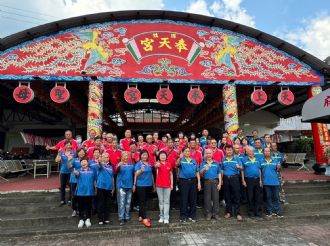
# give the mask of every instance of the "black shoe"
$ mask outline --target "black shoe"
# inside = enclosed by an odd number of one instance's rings
[[[181,218],[180,223],[187,223],[187,220],[186,219],[182,219]]]
[[[282,213],[281,214],[280,212],[276,214],[276,217],[281,218],[283,218],[284,217]]]
[[[189,221],[193,223],[196,223],[197,221],[197,220],[192,218],[188,218]]]
[[[125,224],[125,220],[120,220],[120,226],[126,225]]]

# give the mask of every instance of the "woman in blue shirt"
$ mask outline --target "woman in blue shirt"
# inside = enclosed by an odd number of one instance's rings
[[[264,151],[264,158],[261,162],[261,165],[263,184],[266,195],[266,216],[268,217],[272,216],[283,217],[281,211],[280,203],[279,198],[279,182],[278,178],[277,173],[280,169],[280,166],[277,160],[271,158],[271,153],[270,148],[265,148]]]
[[[65,144],[65,148],[63,151],[60,149],[55,159],[56,162],[61,162],[60,177],[60,189],[61,199],[60,206],[62,206],[66,203],[65,200],[65,190],[70,178],[71,170],[71,163],[73,159],[75,154],[72,150],[72,145],[70,141],[66,141]]]
[[[149,154],[147,150],[142,150],[140,153],[140,160],[135,166],[135,172],[134,181],[133,192],[137,192],[139,204],[139,221],[143,223],[146,227],[150,227],[151,226],[150,219],[147,218],[146,213],[146,208],[148,196],[153,186],[154,191],[155,189],[153,173],[153,169],[151,164],[149,161]]]
[[[201,188],[199,169],[197,165],[196,160],[192,159],[191,156],[189,147],[183,147],[183,157],[178,159],[177,165],[179,170],[179,174],[180,202],[180,222],[186,223],[187,219],[193,222],[197,221],[196,215],[197,193],[197,188],[200,192]],[[190,207],[189,212],[188,207]]]
[[[106,152],[104,152],[101,157],[101,162],[98,169],[97,174],[97,181],[96,185],[97,191],[97,206],[99,221],[99,225],[108,224],[110,223],[109,219],[110,213],[110,209],[111,197],[114,193],[115,189],[114,188],[114,174],[111,163],[109,161],[109,154]]]
[[[125,151],[123,151],[121,155],[121,162],[118,163],[116,167],[117,178],[116,182],[117,194],[117,198],[119,218],[120,223],[121,227],[126,222],[130,221],[130,210],[132,195],[133,182],[134,174],[134,165],[131,163],[129,163],[129,152]]]
[[[92,199],[95,194],[96,174],[88,167],[88,163],[86,159],[81,159],[81,166],[80,170],[74,169],[74,173],[77,178],[77,183],[76,194],[78,202],[79,214],[79,218],[80,220],[78,224],[78,228],[82,228],[85,224],[87,228],[91,226],[91,215],[92,203]]]
[[[75,193],[77,185],[77,179],[74,173],[73,172],[74,169],[79,170],[80,170],[81,166],[81,161],[84,157],[85,159],[86,152],[84,149],[80,149],[78,150],[77,151],[77,156],[79,157],[74,158],[72,162],[71,163],[71,170],[72,170],[70,178],[70,184],[71,202],[71,206],[73,211],[72,216],[73,217],[77,216],[77,199],[75,195]]]

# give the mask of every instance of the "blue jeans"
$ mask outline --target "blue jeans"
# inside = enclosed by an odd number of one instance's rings
[[[266,210],[267,214],[276,213],[276,214],[280,212],[281,212],[279,194],[279,186],[264,185],[264,187],[266,195]]]
[[[117,190],[117,200],[118,206],[119,220],[130,220],[130,210],[132,194],[132,188],[120,188],[118,189]]]

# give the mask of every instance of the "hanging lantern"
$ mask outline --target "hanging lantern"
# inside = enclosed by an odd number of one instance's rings
[[[14,89],[13,93],[13,97],[16,102],[24,104],[30,103],[34,98],[34,92],[30,87],[30,83],[24,83],[27,85],[23,85],[23,83],[19,82],[19,86]]]
[[[162,88],[162,86],[161,85],[156,95],[156,97],[158,101],[160,104],[164,104],[165,105],[170,103],[173,99],[173,95],[170,89],[169,88],[168,84],[167,86]]]
[[[281,91],[278,95],[278,100],[281,105],[287,106],[291,105],[294,101],[295,98],[293,93],[292,92],[289,88],[283,89],[281,87]]]
[[[267,99],[267,95],[265,91],[264,91],[261,86],[260,88],[254,87],[254,90],[251,95],[251,99],[252,103],[254,103],[256,105],[260,106],[266,103]]]
[[[64,103],[68,101],[70,97],[70,94],[67,88],[66,87],[66,83],[65,83],[62,85],[58,85],[58,83],[57,82],[50,92],[50,98],[56,103]]]
[[[128,86],[124,93],[124,97],[125,101],[131,104],[135,104],[139,102],[141,98],[141,92],[137,88],[137,84],[133,84],[133,85],[128,84]]]
[[[204,94],[202,90],[201,91],[199,86],[198,86],[194,88],[192,87],[194,86],[191,86],[187,96],[188,101],[193,104],[199,104],[203,101],[204,97]]]

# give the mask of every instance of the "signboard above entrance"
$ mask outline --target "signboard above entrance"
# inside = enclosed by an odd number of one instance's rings
[[[168,20],[137,20],[122,22],[110,22],[94,25],[78,27],[29,41],[0,53],[0,79],[13,79],[28,80],[36,77],[46,80],[79,81],[88,81],[92,75],[101,81],[146,82],[161,82],[165,80],[171,83],[212,84],[223,84],[233,80],[236,84],[243,84],[264,85],[276,83],[282,85],[317,85],[323,83],[323,77],[311,68],[293,57],[273,47],[246,36],[216,27],[203,26],[187,22],[176,22]]]

